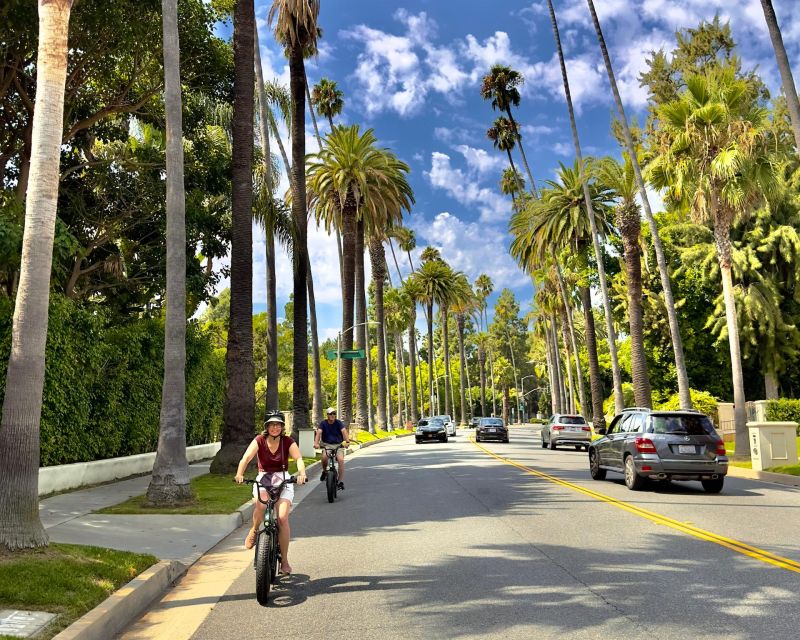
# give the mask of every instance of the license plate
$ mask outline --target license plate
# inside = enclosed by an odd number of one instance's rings
[[[496,433],[496,429],[487,429],[487,432],[490,433]]]
[[[696,449],[694,445],[678,445],[678,453],[683,454],[696,454]]]

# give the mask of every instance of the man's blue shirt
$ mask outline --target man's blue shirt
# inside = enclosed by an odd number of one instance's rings
[[[329,423],[327,419],[324,419],[319,425],[319,427],[322,431],[321,439],[323,443],[334,444],[338,444],[342,443],[344,439],[342,432],[345,427],[343,423],[337,419],[333,423]]]

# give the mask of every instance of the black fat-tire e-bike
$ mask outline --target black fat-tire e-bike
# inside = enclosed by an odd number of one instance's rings
[[[338,485],[338,470],[336,458],[338,451],[344,447],[340,444],[336,445],[322,445],[328,456],[328,462],[325,470],[326,474],[326,485],[328,502],[333,503],[337,497]]]
[[[271,496],[269,501],[261,499],[261,491],[257,489],[256,494],[257,500],[266,506],[264,517],[263,526],[257,533],[254,558],[254,566],[256,573],[256,597],[259,605],[266,606],[271,585],[275,580],[281,559],[281,554],[278,537],[279,526],[275,511],[275,506],[285,485],[298,482],[295,476],[291,476],[275,486],[264,486],[260,481],[252,479],[244,479],[244,482],[253,484],[263,489]]]

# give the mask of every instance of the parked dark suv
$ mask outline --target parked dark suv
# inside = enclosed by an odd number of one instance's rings
[[[654,411],[636,408],[625,410],[614,418],[602,438],[592,442],[589,448],[589,462],[591,477],[596,480],[604,480],[607,471],[623,473],[626,486],[632,490],[642,489],[648,480],[699,480],[708,493],[720,493],[729,466],[723,441],[717,434],[710,419],[698,411]]]

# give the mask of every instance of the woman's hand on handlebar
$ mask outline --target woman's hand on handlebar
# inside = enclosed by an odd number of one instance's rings
[[[306,483],[307,481],[307,477],[305,471],[298,473],[296,482],[301,485]]]
[[[237,484],[241,484],[244,482],[244,478],[243,474],[237,474],[235,477],[235,481]]]

